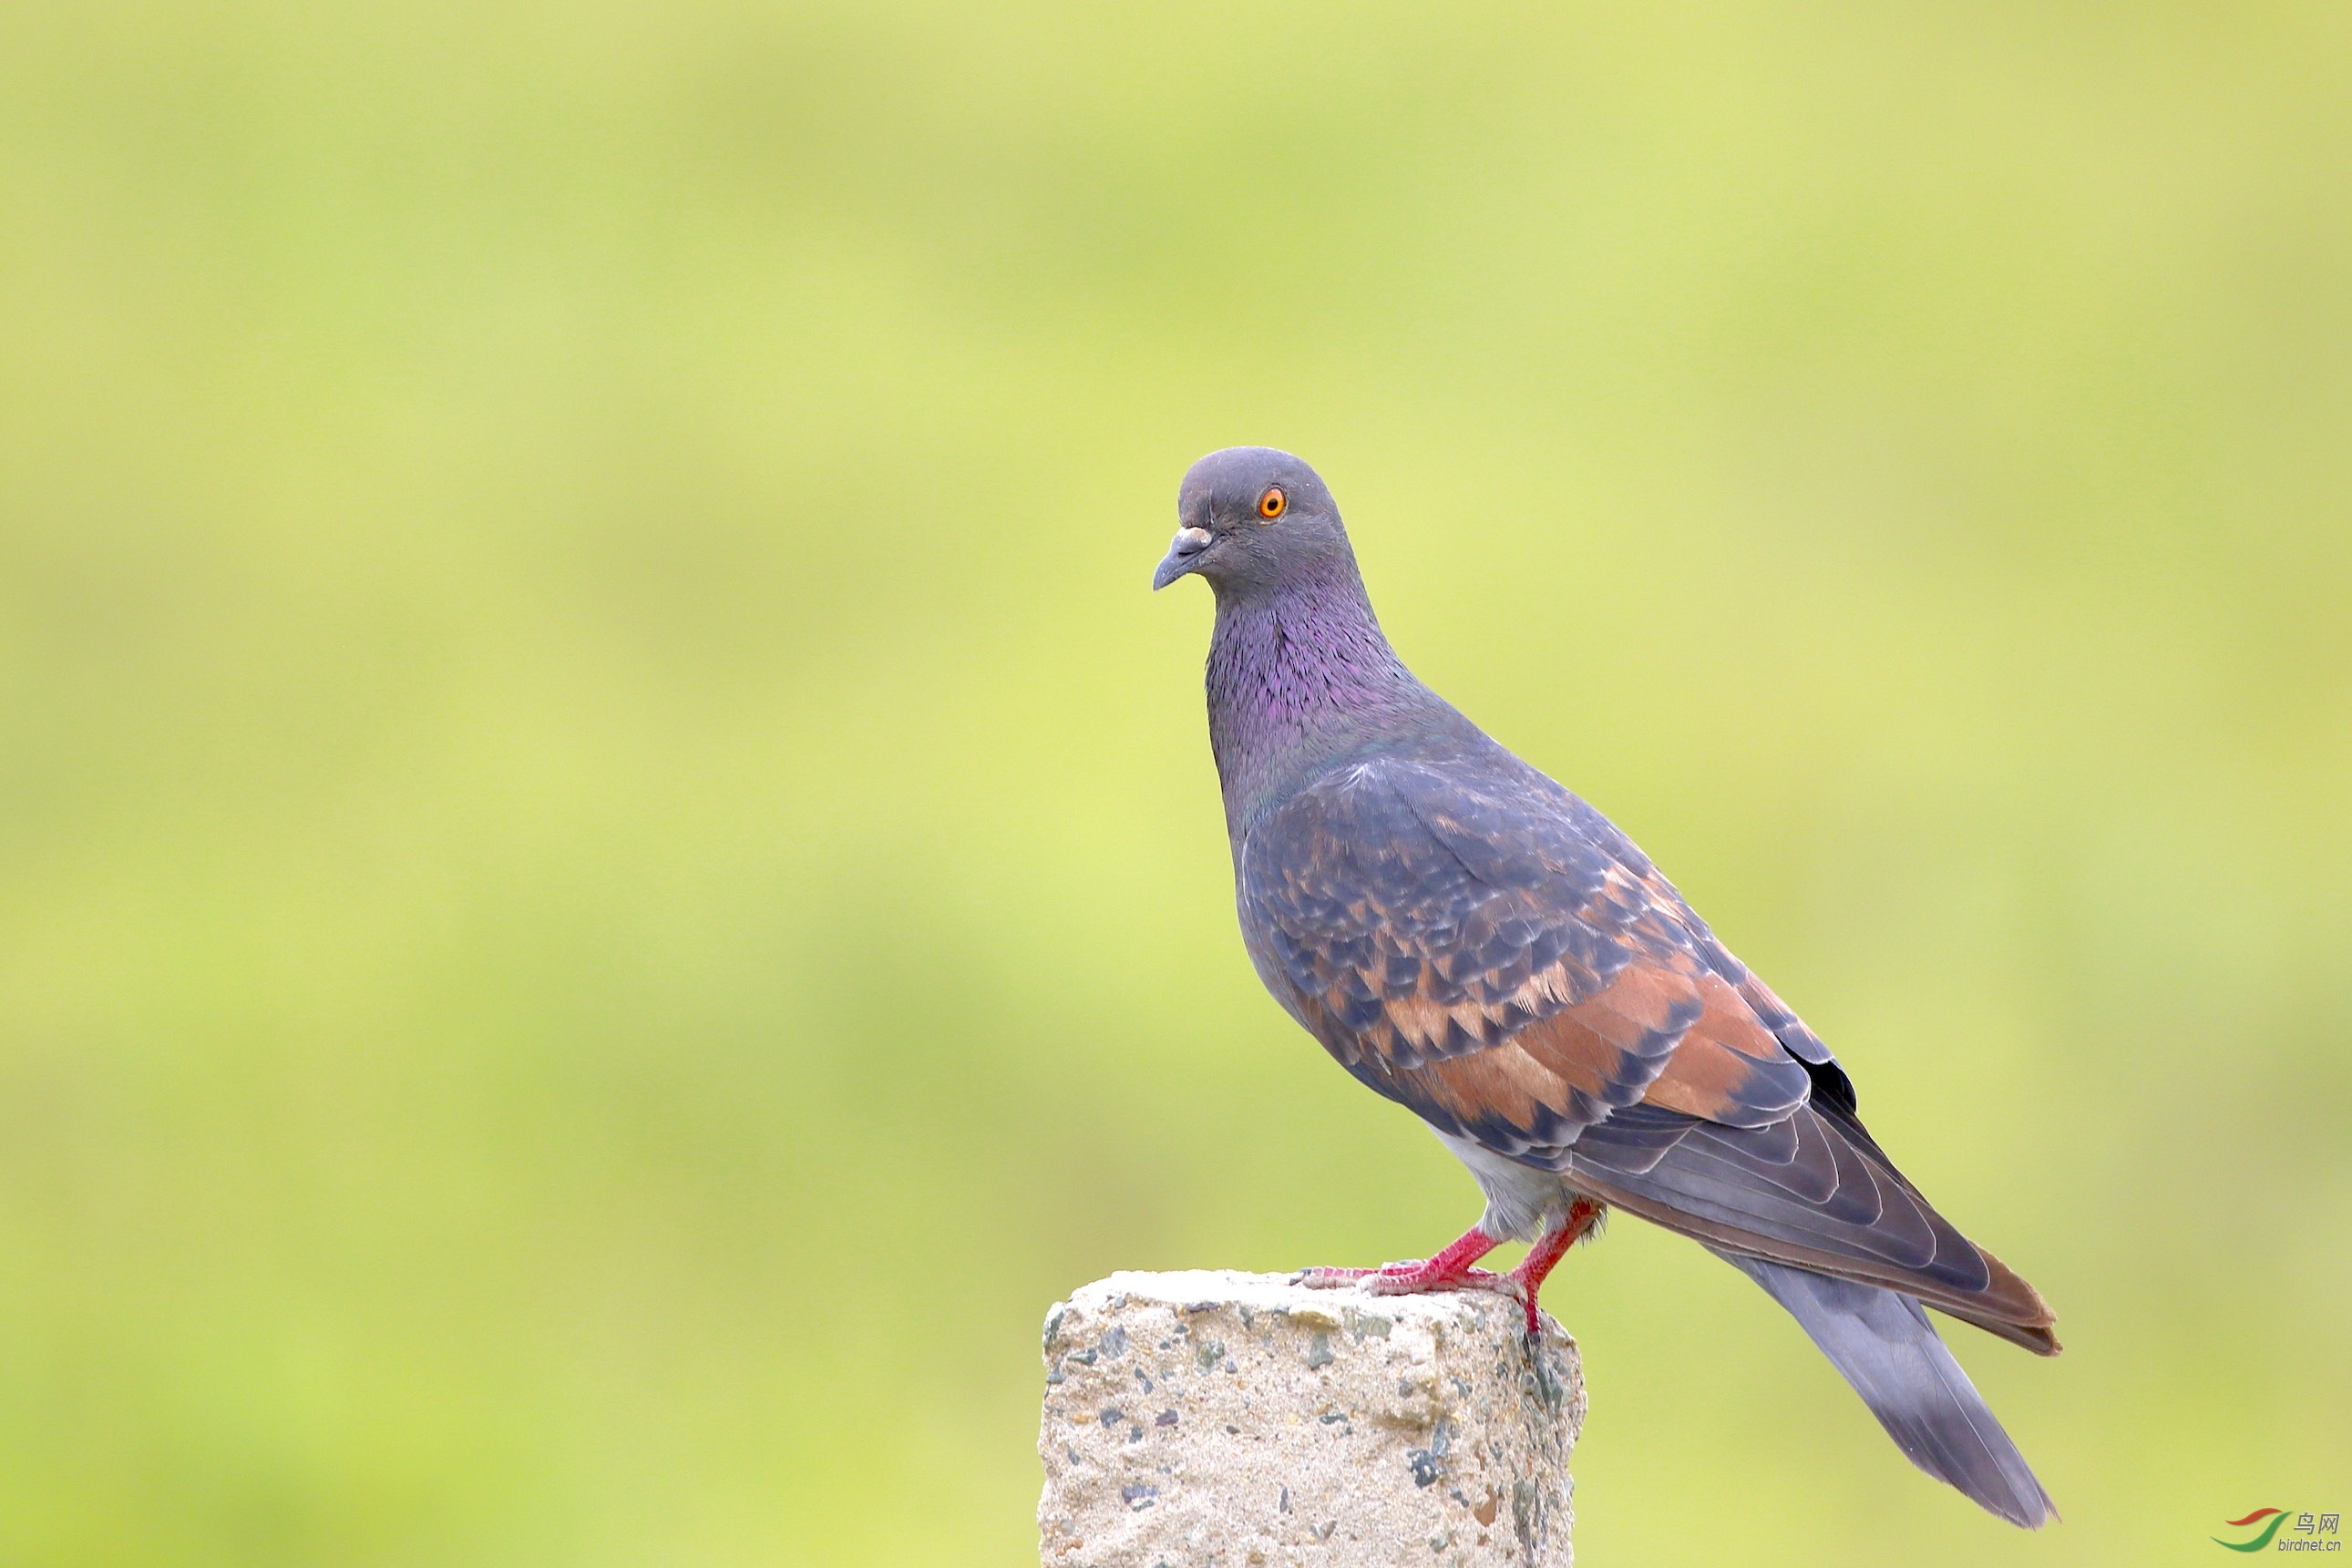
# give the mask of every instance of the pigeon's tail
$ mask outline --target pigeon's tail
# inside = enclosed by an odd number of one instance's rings
[[[2021,1527],[2036,1528],[2058,1517],[2053,1504],[2020,1452],[1932,1328],[1917,1299],[1895,1291],[1771,1262],[1752,1256],[1710,1248],[1747,1274],[1791,1313],[1862,1398],[1906,1455],[1927,1473],[1948,1483],[1989,1511]]]

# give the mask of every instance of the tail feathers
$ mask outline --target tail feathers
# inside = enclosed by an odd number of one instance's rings
[[[1919,1301],[1908,1295],[1717,1249],[1709,1249],[1746,1273],[1790,1312],[1862,1398],[1905,1454],[1927,1473],[1950,1484],[1985,1509],[2024,1528],[2036,1528],[2058,1517],[2053,1504],[2019,1451],[1928,1322]]]

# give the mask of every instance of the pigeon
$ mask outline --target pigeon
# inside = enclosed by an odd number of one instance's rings
[[[1863,1125],[1853,1083],[1822,1040],[1721,944],[1648,858],[1598,810],[1497,743],[1408,671],[1381,632],[1331,493],[1307,463],[1274,448],[1237,447],[1205,455],[1183,477],[1175,539],[1151,579],[1155,591],[1187,575],[1207,580],[1217,607],[1205,677],[1210,739],[1225,807],[1242,936],[1257,975],[1282,1007],[1360,1082],[1419,1115],[1468,1169],[1486,1198],[1477,1224],[1430,1259],[1372,1269],[1310,1269],[1302,1281],[1390,1293],[1491,1289],[1519,1299],[1532,1335],[1545,1276],[1611,1209],[1621,1209],[1694,1239],[1752,1279],[1799,1322],[1914,1463],[2008,1521],[2035,1529],[2057,1516],[2050,1497],[1928,1322],[1927,1306],[2044,1355],[2058,1353],[2053,1314],[2032,1287],[1935,1211]],[[1506,1239],[1530,1249],[1507,1277],[1475,1266]]]

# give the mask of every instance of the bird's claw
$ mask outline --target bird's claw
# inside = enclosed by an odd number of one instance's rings
[[[1355,1268],[1308,1268],[1292,1275],[1292,1282],[1307,1289],[1337,1289],[1355,1286],[1373,1295],[1404,1295],[1446,1291],[1486,1291],[1517,1299],[1523,1296],[1522,1287],[1514,1277],[1475,1267],[1433,1277],[1425,1260],[1389,1263],[1377,1270]]]
[[[1391,1272],[1387,1269],[1370,1273],[1360,1284],[1368,1293],[1378,1295],[1400,1295],[1454,1291],[1484,1291],[1516,1298],[1521,1294],[1519,1284],[1511,1275],[1474,1268],[1435,1279],[1408,1271]]]
[[[1339,1289],[1353,1285],[1377,1271],[1371,1270],[1326,1267],[1309,1267],[1295,1272],[1290,1278],[1290,1283],[1307,1289]]]

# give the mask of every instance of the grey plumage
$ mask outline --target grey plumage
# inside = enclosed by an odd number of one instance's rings
[[[1698,1240],[1749,1274],[1801,1322],[1911,1458],[2002,1517],[2031,1527],[2054,1516],[2046,1494],[1925,1320],[1923,1301],[2045,1355],[2058,1351],[2051,1311],[2032,1287],[1935,1211],[1864,1128],[1853,1084],[1826,1045],[1721,943],[1647,857],[1598,810],[1509,752],[1411,674],[1381,634],[1330,494],[1299,459],[1266,448],[1236,448],[1203,458],[1184,478],[1177,538],[1154,576],[1155,588],[1197,572],[1216,589],[1217,617],[1207,672],[1211,740],[1224,799],[1244,946],[1271,994],[1360,1082],[1420,1115],[1468,1166],[1488,1199],[1480,1225],[1426,1262],[1373,1272],[1371,1289],[1510,1288],[1474,1264],[1506,1236],[1533,1242],[1513,1278],[1530,1316],[1544,1275],[1612,1205]]]

